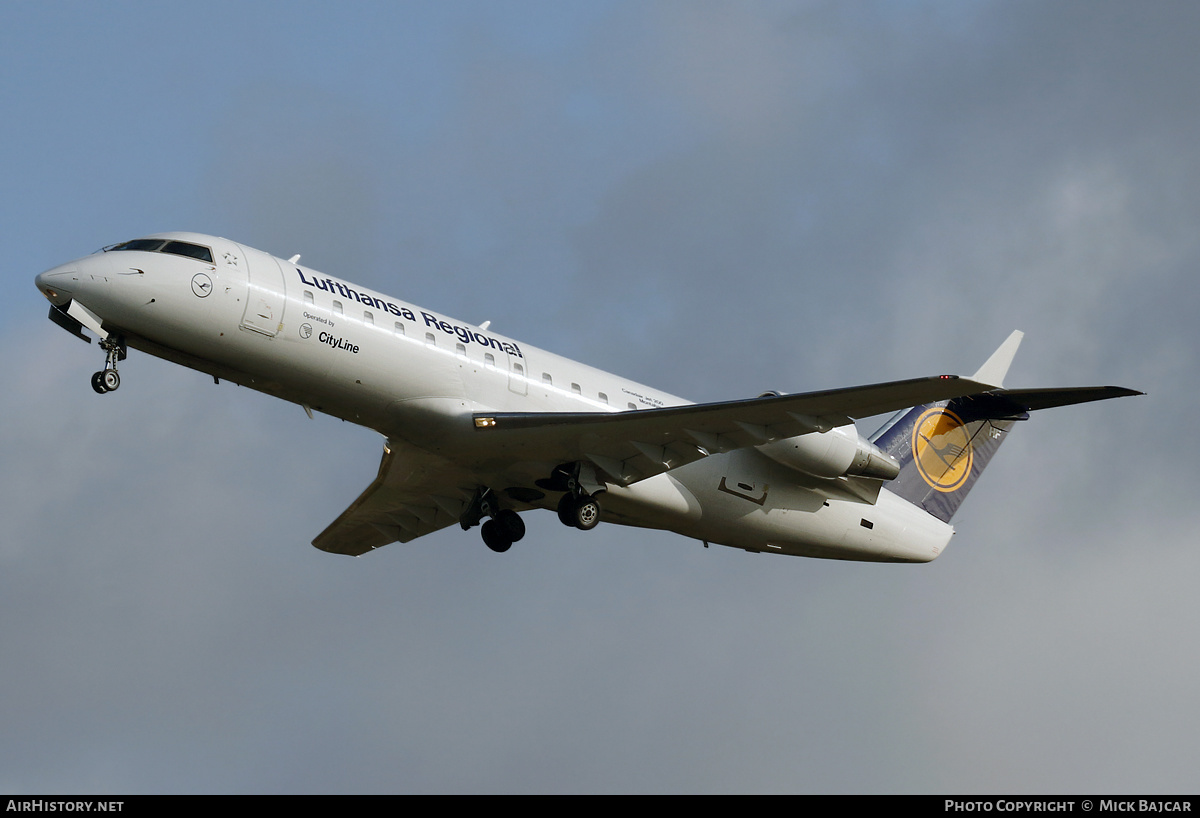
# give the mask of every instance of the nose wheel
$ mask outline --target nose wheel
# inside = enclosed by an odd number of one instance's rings
[[[115,369],[107,369],[94,373],[91,378],[91,383],[92,387],[97,393],[102,394],[116,390],[120,384],[120,377],[118,373]]]
[[[91,383],[93,390],[99,394],[115,391],[120,385],[121,380],[116,367],[118,361],[124,360],[126,356],[126,347],[123,339],[118,337],[111,337],[100,341],[100,346],[106,353],[106,360],[104,369],[95,373],[91,376]]]

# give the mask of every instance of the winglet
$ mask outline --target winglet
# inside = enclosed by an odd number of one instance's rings
[[[1002,388],[1004,379],[1020,344],[1023,338],[1023,332],[1015,329],[1010,335],[972,377],[972,380],[990,385],[996,388]]]

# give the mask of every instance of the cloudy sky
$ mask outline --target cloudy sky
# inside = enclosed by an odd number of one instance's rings
[[[0,278],[0,374],[0,792],[1194,792],[1199,751],[1200,511],[1194,496],[1200,195],[1200,7],[1193,3],[883,2],[30,3],[0,0]],[[573,533],[547,513],[528,513],[529,536],[502,556],[455,528],[355,560],[327,555],[307,544],[373,479],[382,441],[375,433],[131,352],[119,393],[97,397],[87,383],[103,356],[48,322],[32,276],[111,242],[176,228],[219,234],[344,278],[699,401],[974,370],[1014,327],[1027,332],[1009,386],[1124,384],[1149,395],[1046,412],[1016,431],[957,516],[953,545],[930,566],[866,565],[756,555],[613,525]]]

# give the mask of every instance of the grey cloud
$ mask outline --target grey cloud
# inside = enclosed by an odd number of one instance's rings
[[[65,143],[81,181],[49,226],[41,206],[16,214],[5,281],[26,298],[3,326],[0,504],[0,642],[5,648],[0,784],[7,792],[278,791],[1187,791],[1196,750],[1193,506],[1189,498],[1196,366],[1194,67],[1190,5],[1053,4],[933,5],[902,13],[887,4],[590,6],[585,25],[521,18],[520,6],[431,22],[409,6],[402,53],[338,47],[302,50],[316,68],[254,56],[200,98],[202,132],[160,122],[165,158],[140,136]],[[152,219],[224,234],[468,320],[491,319],[513,336],[702,400],[973,369],[1014,326],[1028,332],[1013,384],[1114,382],[1149,391],[1150,396],[1049,412],[1020,427],[962,509],[950,550],[929,567],[853,565],[753,556],[658,533],[604,526],[586,536],[530,514],[530,536],[501,557],[455,529],[355,560],[331,558],[306,543],[370,481],[380,453],[377,435],[133,353],[120,392],[99,398],[85,384],[100,355],[46,322],[29,278],[80,249],[72,242]],[[56,140],[45,156],[23,141],[31,202],[51,183]],[[18,120],[64,122],[43,96],[13,100]],[[105,200],[100,183],[115,165],[131,187]],[[179,178],[153,173],[153,197],[133,169],[176,166]],[[415,30],[433,32],[437,54],[421,54]],[[533,48],[542,29],[571,42]]]

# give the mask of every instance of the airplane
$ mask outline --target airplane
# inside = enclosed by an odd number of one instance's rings
[[[106,362],[90,379],[95,393],[108,394],[120,388],[119,366],[130,348],[296,403],[312,417],[316,411],[369,427],[386,438],[375,480],[312,544],[326,552],[358,556],[393,542],[408,542],[457,523],[464,530],[478,526],[488,548],[504,553],[526,533],[522,511],[553,510],[564,525],[586,531],[603,522],[671,531],[702,542],[758,552],[857,561],[923,563],[938,558],[954,534],[951,518],[1012,427],[1036,410],[1143,393],[1117,386],[1008,390],[1002,384],[1023,336],[1015,330],[971,377],[943,375],[798,394],[773,393],[700,405],[519,342],[479,325],[460,321],[322,273],[224,238],[172,231],[116,244],[38,275],[35,284],[50,302],[49,319],[84,341],[96,334]],[[858,432],[855,420],[896,413],[869,439]]]

